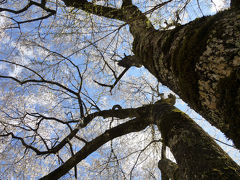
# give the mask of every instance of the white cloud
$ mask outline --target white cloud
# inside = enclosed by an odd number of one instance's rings
[[[10,71],[8,75],[14,77],[18,76],[21,72],[22,72],[23,68],[18,66],[14,66],[13,70],[11,73]]]
[[[226,8],[226,0],[212,0],[213,4],[211,8],[211,12],[215,12],[223,9]]]

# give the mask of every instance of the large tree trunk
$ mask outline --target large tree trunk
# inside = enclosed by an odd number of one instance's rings
[[[197,112],[213,125],[222,131],[227,137],[232,139],[236,147],[240,149],[240,67],[240,11],[227,10],[214,16],[206,17],[196,20],[186,25],[177,27],[173,30],[165,31],[157,31],[151,28],[140,31],[136,34],[133,33],[134,37],[133,49],[136,59],[141,59],[142,63],[160,82],[168,87],[176,93]]]
[[[201,115],[214,126],[221,130],[228,138],[232,139],[236,147],[240,149],[240,143],[239,139],[240,135],[240,44],[240,10],[233,5],[231,9],[212,16],[200,18],[186,25],[177,27],[173,30],[161,31],[155,30],[151,23],[141,11],[128,0],[123,0],[123,4],[121,9],[117,9],[95,5],[86,1],[68,0],[63,0],[66,5],[81,9],[87,12],[101,16],[120,20],[128,23],[134,39],[133,46],[133,52],[135,56],[128,59],[136,59],[137,63],[133,62],[132,64],[141,64],[151,72],[162,84],[167,86],[182,98],[192,108]],[[166,1],[162,6],[167,3]]]
[[[240,179],[240,169],[238,165],[234,162],[231,159],[216,143],[209,135],[205,132],[191,119],[185,114],[173,106],[168,104],[156,103],[152,111],[152,115],[155,122],[157,124],[166,145],[170,148],[177,162],[178,167],[175,175],[181,175],[181,177],[174,177],[177,179],[182,179],[186,180],[191,179]]]
[[[70,170],[78,163],[101,146],[111,140],[117,137],[133,132],[141,131],[151,124],[156,124],[160,131],[165,144],[170,148],[177,162],[176,168],[173,169],[178,172],[171,172],[171,169],[165,171],[166,175],[171,176],[172,178],[188,180],[189,179],[230,179],[232,180],[240,178],[240,168],[216,143],[208,134],[191,119],[187,115],[165,101],[159,101],[154,104],[136,108],[112,110],[112,116],[121,117],[128,117],[131,113],[137,118],[121,124],[107,131],[86,144],[84,147],[58,168],[41,179],[55,179],[59,178],[65,174]],[[171,164],[165,160],[166,163],[160,163],[160,165]]]

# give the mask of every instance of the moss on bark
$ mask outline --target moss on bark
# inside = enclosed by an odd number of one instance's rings
[[[227,78],[230,73],[238,66],[240,54],[235,52],[240,48],[237,42],[232,44],[233,39],[238,39],[240,30],[238,17],[240,12],[236,11],[227,10],[212,16],[200,18],[188,24],[176,28],[172,30],[162,31],[152,31],[146,32],[142,31],[142,36],[134,39],[133,49],[135,54],[142,59],[143,64],[158,80],[180,96],[190,107],[200,114],[213,125],[218,128],[229,138],[233,139],[237,147],[240,148],[240,144],[237,143],[240,129],[236,124],[240,124],[237,113],[233,113],[230,117],[236,120],[230,120],[229,117],[222,114],[222,110],[216,107],[216,101],[219,93],[225,93],[216,90],[216,86],[221,78]],[[228,103],[222,106],[232,105],[230,109],[230,113],[232,112],[231,108],[240,107],[236,101],[235,103]],[[219,106],[225,101],[236,100],[236,95],[230,93],[235,96],[225,100],[219,101]],[[233,84],[239,83],[230,78],[227,81],[231,80]],[[232,85],[231,88],[235,88],[236,93],[238,90],[236,85]],[[227,95],[221,95],[221,98],[227,98]],[[225,126],[225,124],[232,124],[232,126]],[[235,121],[233,124],[227,121]],[[232,132],[228,133],[230,127]]]
[[[220,96],[217,101],[217,108],[219,108],[219,110],[223,112],[224,116],[225,116],[226,122],[229,126],[229,131],[226,132],[226,135],[232,139],[233,139],[235,145],[239,147],[240,147],[240,66],[239,68],[232,72],[230,76],[220,80],[218,84],[218,92]]]
[[[166,104],[155,107],[154,112],[155,121],[159,129],[166,144],[171,150],[176,160],[182,175],[186,180],[191,179],[234,179],[240,179],[240,168],[214,141],[209,135],[205,132],[191,119],[184,113],[177,109],[169,105]]]

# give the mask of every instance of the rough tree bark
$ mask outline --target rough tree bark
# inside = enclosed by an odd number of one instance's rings
[[[229,10],[210,17],[205,17],[194,21],[184,26],[178,27],[170,31],[161,31],[149,30],[134,39],[133,51],[137,59],[141,57],[144,66],[163,84],[167,86],[176,93],[197,112],[213,125],[222,131],[227,137],[232,139],[237,148],[240,148],[240,143],[239,139],[240,135],[240,47],[240,11],[235,11]]]
[[[179,26],[172,30],[160,31],[155,29],[145,15],[136,6],[132,5],[131,0],[125,0],[121,9],[98,6],[85,1],[70,0],[62,0],[66,5],[84,10],[97,15],[120,20],[128,23],[134,39],[132,51],[134,55],[131,60],[135,59],[139,62],[155,76],[162,84],[167,86],[177,94],[193,109],[201,115],[214,126],[221,130],[228,138],[232,139],[236,147],[240,150],[240,143],[239,139],[240,135],[240,40],[240,11],[236,3],[232,2],[232,8],[219,13],[213,16],[199,18],[185,25]]]
[[[240,144],[239,140],[240,134],[240,32],[240,13],[238,0],[232,1],[232,9],[219,13],[214,16],[200,18],[186,25],[179,26],[172,30],[160,31],[155,29],[147,18],[136,6],[132,5],[131,0],[123,0],[123,4],[121,9],[117,9],[95,5],[85,0],[62,0],[66,6],[78,8],[97,15],[120,20],[129,24],[134,39],[132,52],[135,54],[129,59],[134,62],[128,64],[137,65],[141,64],[146,68],[163,84],[167,86],[176,93],[195,110],[208,120],[210,123],[218,128],[234,141],[235,145],[240,149]],[[240,168],[215,142],[210,136],[206,133],[192,120],[185,114],[171,105],[165,102],[160,101],[152,105],[146,106],[134,109],[124,110],[114,110],[112,116],[121,116],[121,118],[133,116],[136,118],[111,129],[89,142],[78,152],[57,169],[41,179],[57,179],[65,174],[79,162],[97,149],[105,143],[112,139],[131,132],[141,131],[150,124],[156,124],[161,132],[164,142],[171,150],[178,164],[172,164],[182,177],[175,177],[177,172],[166,172],[166,174],[178,179],[239,179],[240,175]],[[171,163],[164,161],[158,163],[163,166]]]
[[[184,113],[166,101],[162,101],[160,100],[154,104],[136,108],[113,110],[112,116],[113,115],[124,117],[128,117],[131,112],[136,118],[113,128],[107,131],[90,142],[86,144],[83,148],[58,168],[41,179],[44,180],[51,179],[58,179],[72,169],[79,162],[107,142],[115,138],[131,132],[137,132],[144,129],[151,124],[156,124],[160,131],[165,144],[170,148],[177,162],[174,169],[178,172],[171,172],[172,169],[165,167],[170,164],[169,160],[165,159],[165,163],[161,161],[160,165],[165,165],[164,169],[165,169],[168,176],[178,179],[190,180],[191,179],[240,179],[240,168],[216,143],[206,132]]]
[[[174,179],[182,179],[186,180],[191,179],[240,179],[240,167],[233,162],[229,156],[223,151],[209,135],[205,132],[191,119],[185,114],[173,106],[166,103],[156,103],[152,110],[152,114],[155,124],[157,124],[163,138],[164,142],[171,150],[177,162],[177,166],[174,173],[172,174]],[[176,166],[172,163],[171,167]],[[168,161],[167,164],[171,164]]]

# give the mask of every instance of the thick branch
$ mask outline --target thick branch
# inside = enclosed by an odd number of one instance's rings
[[[28,144],[23,140],[25,139],[17,136],[16,136],[11,132],[9,133],[8,133],[0,135],[2,137],[6,136],[10,136],[14,139],[15,139],[19,140],[26,149],[31,149],[32,150],[37,154],[41,153],[38,149]]]
[[[141,67],[142,65],[142,64],[139,58],[133,55],[134,56],[126,56],[119,61],[118,60],[118,65],[126,68],[129,68],[133,66],[137,67]]]
[[[161,171],[161,180],[169,180],[169,177],[172,177],[168,175],[170,174],[168,174],[164,171],[168,169],[164,167],[161,167],[160,162],[161,161],[165,159],[166,159],[166,146],[164,142],[162,142],[161,155],[161,159],[158,164],[158,166]]]
[[[220,177],[219,172],[224,172],[220,176],[239,178],[240,174],[240,168],[214,141],[211,137],[202,130],[197,124],[181,111],[164,101],[158,101],[155,105],[151,105],[135,109],[135,111],[142,110],[142,117],[149,117],[144,120],[144,119],[140,117],[128,122],[122,124],[107,131],[95,139],[88,143],[78,152],[64,164],[47,176],[43,177],[43,179],[59,178],[66,173],[83,159],[96,150],[102,145],[114,138],[132,132],[140,131],[141,130],[154,121],[158,126],[164,139],[164,143],[169,146],[174,155],[179,167],[178,171],[164,172],[171,177],[179,173],[184,179],[188,179],[190,177],[203,178]],[[110,116],[110,110],[104,112]],[[160,164],[166,164],[164,159]],[[123,110],[116,110],[119,114]],[[198,162],[200,158],[201,162]]]
[[[237,148],[240,149],[240,143],[239,139],[240,135],[240,115],[240,105],[239,101],[240,93],[240,80],[239,75],[240,57],[239,53],[240,47],[238,43],[240,40],[239,32],[240,20],[240,11],[235,9],[231,9],[219,13],[213,16],[203,17],[183,26],[180,26],[172,30],[162,31],[152,31],[152,28],[148,31],[139,31],[140,35],[134,36],[133,49],[134,55],[138,57],[142,63],[144,67],[148,69],[161,83],[169,88],[174,92],[193,109],[201,115],[214,126],[221,130],[227,137],[232,139]]]
[[[134,36],[139,35],[140,35],[142,31],[148,30],[150,29],[154,30],[153,26],[146,16],[147,13],[152,12],[151,10],[145,13],[143,13],[139,10],[137,6],[133,5],[130,0],[124,1],[121,9],[111,8],[93,4],[84,0],[80,1],[76,0],[63,0],[63,1],[67,7],[68,6],[78,8],[86,12],[100,16],[102,16],[108,18],[120,20],[125,22],[129,24],[131,32]],[[173,0],[169,0],[160,4],[153,8],[153,11],[163,6],[172,1]]]
[[[79,125],[82,128],[86,127],[89,122],[91,122],[92,119],[98,116],[102,116],[104,118],[113,117],[121,119],[137,117],[141,117],[144,116],[151,106],[152,105],[149,105],[147,106],[135,108],[119,109],[102,110],[104,111],[102,111],[93,113],[84,118],[83,123]]]
[[[169,160],[169,159],[164,158],[162,159],[158,162],[158,166],[161,171],[161,174],[162,172],[165,176],[164,177],[165,179],[164,180],[171,178],[172,180],[176,180],[181,179],[179,176],[178,172],[177,174],[178,170],[178,165],[175,163]]]
[[[181,176],[187,180],[192,178],[197,179],[229,179],[231,176],[231,179],[239,179],[240,175],[240,167],[223,151],[209,135],[205,132],[191,119],[187,115],[168,103],[163,103],[159,102],[153,106],[152,115],[161,133],[163,139],[166,144],[171,150],[177,162]],[[161,164],[169,164],[166,160],[162,160]]]
[[[102,16],[108,18],[115,19],[119,20],[124,21],[123,14],[121,10],[119,9],[97,5],[94,4],[86,1],[87,0],[62,0],[65,4],[68,7],[72,7],[76,8],[81,9],[86,12],[100,16]]]
[[[98,112],[93,113],[83,118],[83,124],[78,121],[71,121],[65,122],[56,118],[52,117],[47,117],[43,115],[37,114],[28,114],[35,117],[41,118],[41,119],[38,124],[38,125],[45,119],[49,120],[53,120],[61,123],[66,124],[74,122],[74,123],[79,122],[79,124],[64,138],[56,145],[50,149],[48,149],[45,151],[41,151],[35,147],[27,144],[24,140],[23,138],[15,136],[14,135],[13,133],[8,133],[0,136],[7,136],[11,135],[14,138],[20,140],[22,144],[25,148],[33,150],[37,155],[54,154],[58,152],[60,150],[76,136],[80,129],[85,127],[96,117],[101,116],[105,118],[112,117],[120,118],[121,119],[135,117],[139,117],[137,118],[143,117],[144,113],[148,111],[147,108],[151,107],[149,106],[144,106],[146,107],[133,108],[125,109],[115,108]],[[84,139],[80,139],[85,143],[87,143]]]
[[[37,3],[33,1],[29,1],[29,3],[23,8],[19,10],[13,10],[4,8],[0,8],[0,12],[3,12],[4,11],[16,14],[19,14],[28,10],[32,5],[36,5],[39,6],[40,5],[41,7],[41,4]]]
[[[42,180],[48,180],[57,179],[61,177],[68,172],[77,164],[82,160],[95,151],[104,144],[113,139],[132,132],[137,132],[142,130],[146,128],[149,123],[145,120],[141,118],[137,118],[135,119],[127,122],[108,130],[104,133],[85,145],[84,147],[62,165],[58,168],[49,174],[43,177]]]
[[[24,21],[19,22],[15,21],[19,24],[27,23],[30,22],[37,21],[41,20],[46,19],[51,16],[57,13],[55,12],[57,11],[48,8],[44,5],[46,5],[46,1],[44,0],[40,1],[42,2],[40,3],[33,1],[30,0],[28,4],[26,6],[19,10],[15,10],[4,8],[0,8],[0,12],[5,12],[3,11],[9,12],[14,14],[18,14],[22,13],[26,11],[33,5],[37,6],[41,8],[47,12],[48,12],[48,15],[43,16],[38,18],[31,19]]]

